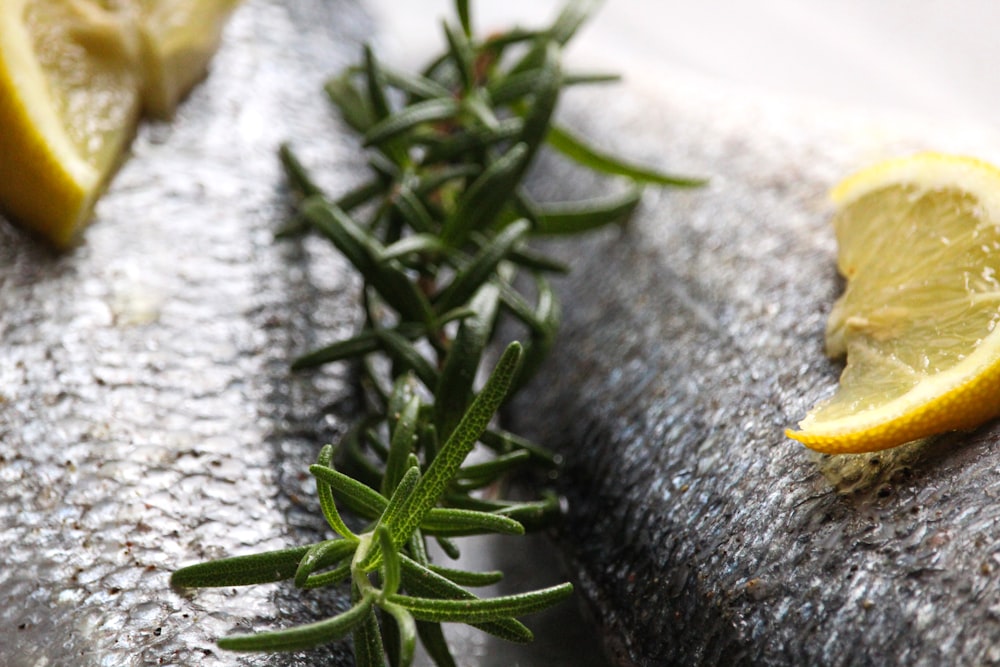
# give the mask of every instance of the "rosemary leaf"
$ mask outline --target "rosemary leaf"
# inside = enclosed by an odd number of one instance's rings
[[[372,126],[364,135],[364,146],[378,146],[389,140],[409,131],[422,124],[447,120],[457,115],[461,110],[460,102],[450,98],[435,98],[416,103],[388,117]]]
[[[568,583],[522,594],[470,601],[466,600],[450,600],[434,598],[418,598],[397,594],[388,596],[389,601],[404,607],[418,619],[441,622],[477,622],[492,621],[536,612],[548,607],[568,597],[573,591],[572,585]]]
[[[428,534],[439,536],[455,537],[480,534],[491,532],[505,534],[519,535],[524,534],[524,526],[506,516],[479,511],[448,508],[432,508],[422,520],[420,526],[421,530]]]
[[[388,501],[376,491],[362,483],[332,468],[315,464],[309,467],[310,473],[319,480],[327,483],[335,494],[339,494],[346,501],[352,509],[367,518],[374,518],[380,516],[386,508]]]
[[[503,579],[503,572],[499,571],[473,572],[438,566],[432,564],[427,567],[437,574],[448,579],[452,582],[462,586],[477,587],[493,585],[499,582]]]
[[[292,651],[311,648],[327,643],[345,636],[365,620],[373,606],[373,597],[366,596],[348,610],[330,619],[282,630],[263,632],[257,634],[226,637],[218,641],[218,646],[223,649],[237,651]]]
[[[623,192],[599,199],[574,202],[541,204],[536,207],[538,218],[532,234],[539,235],[554,235],[577,234],[595,229],[613,223],[619,223],[627,219],[641,200],[641,188],[631,187]]]
[[[298,547],[210,561],[189,566],[176,570],[171,577],[171,585],[177,587],[215,587],[238,586],[268,583],[289,579],[294,576],[299,563],[309,550],[309,546]]]
[[[547,141],[550,146],[564,155],[582,165],[599,172],[627,177],[638,183],[650,183],[664,186],[685,187],[696,187],[704,185],[707,181],[703,179],[672,175],[650,168],[633,165],[589,146],[580,138],[564,128],[554,125],[549,130]]]
[[[444,492],[447,486],[505,398],[517,374],[521,353],[521,345],[515,342],[508,346],[486,383],[428,468],[402,511],[400,521],[391,526],[393,530],[393,543],[399,546],[405,543]]]

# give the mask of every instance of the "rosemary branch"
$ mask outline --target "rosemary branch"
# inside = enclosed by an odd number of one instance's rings
[[[457,24],[445,24],[446,50],[417,75],[384,66],[367,47],[361,63],[328,82],[325,90],[346,124],[358,132],[368,152],[372,175],[363,185],[336,198],[324,193],[286,144],[279,152],[291,188],[298,196],[295,221],[282,236],[310,230],[328,238],[363,277],[364,327],[355,335],[304,355],[291,362],[295,371],[349,359],[361,359],[359,381],[370,391],[370,410],[337,446],[325,445],[309,470],[315,479],[320,508],[335,537],[314,544],[196,564],[174,572],[171,583],[180,587],[232,586],[290,580],[301,589],[343,584],[351,590],[351,608],[335,617],[292,628],[220,639],[219,647],[236,651],[283,651],[309,648],[352,635],[357,665],[410,665],[418,637],[439,667],[455,665],[439,625],[443,622],[464,622],[510,641],[529,642],[533,635],[516,617],[543,609],[569,596],[571,584],[510,596],[482,600],[463,587],[494,583],[502,574],[469,572],[431,565],[426,540],[434,536],[448,554],[457,551],[449,537],[489,533],[520,534],[558,517],[559,505],[549,493],[530,503],[490,499],[478,492],[522,466],[552,467],[556,459],[544,447],[494,427],[494,415],[511,393],[527,381],[553,343],[559,320],[558,300],[544,274],[567,268],[530,248],[527,241],[536,236],[577,234],[626,219],[640,202],[642,184],[685,187],[701,181],[624,163],[586,145],[579,137],[551,123],[560,93],[566,86],[614,80],[606,75],[564,73],[561,50],[599,3],[593,0],[570,2],[546,30],[516,30],[477,40],[472,35],[469,2],[456,0]],[[538,203],[520,187],[533,158],[545,144],[589,168],[629,180],[624,192],[584,202]],[[526,341],[509,343],[481,388],[476,387],[503,314],[526,324]],[[494,453],[491,460],[466,466],[465,459],[477,444]],[[340,514],[346,509],[368,523],[362,533],[353,532]],[[529,278],[530,292],[522,291],[521,276]]]

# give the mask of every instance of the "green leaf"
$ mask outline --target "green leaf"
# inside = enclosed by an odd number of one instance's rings
[[[440,624],[421,621],[416,622],[417,632],[423,646],[429,657],[433,660],[436,667],[458,667],[451,655],[448,644],[445,638]]]
[[[524,527],[519,523],[505,516],[484,512],[451,508],[432,508],[421,522],[420,527],[426,534],[453,537],[491,533],[511,534],[519,535],[524,533]]]
[[[471,91],[475,85],[474,58],[473,51],[468,39],[468,33],[456,32],[448,23],[444,23],[443,27],[448,45],[449,55],[460,77],[461,89],[465,91]]]
[[[623,192],[597,199],[573,202],[540,204],[537,208],[537,222],[532,234],[539,235],[556,235],[577,234],[599,228],[608,224],[621,222],[629,217],[641,200],[641,188],[631,187]]]
[[[442,495],[482,433],[487,427],[493,415],[502,403],[517,374],[522,348],[515,341],[508,346],[482,389],[428,468],[400,513],[401,519],[392,525],[393,541],[397,546],[403,545]]]
[[[561,44],[566,44],[576,33],[579,29],[602,4],[602,0],[568,0],[548,31],[550,38]]]
[[[316,195],[323,195],[323,191],[312,179],[305,168],[294,153],[289,144],[283,142],[279,148],[279,158],[283,166],[290,185],[300,196],[305,197]]]
[[[448,579],[452,582],[461,586],[479,587],[492,585],[500,582],[503,578],[503,572],[499,571],[475,572],[437,566],[432,564],[427,567],[437,574]]]
[[[294,576],[299,563],[309,550],[310,546],[297,547],[249,555],[225,558],[184,567],[174,572],[171,577],[171,585],[177,587],[216,587],[239,586],[268,583],[289,579]]]
[[[354,540],[337,539],[323,542],[312,545],[300,562],[294,577],[295,586],[301,588],[306,587],[314,571],[342,561],[356,551],[358,542]]]
[[[218,641],[218,646],[223,649],[237,651],[266,651],[270,652],[302,650],[319,646],[344,637],[364,621],[373,608],[373,601],[370,596],[366,596],[346,611],[330,619],[282,630],[263,632],[251,635],[240,635],[223,638]]]
[[[351,338],[343,340],[305,354],[295,359],[291,365],[291,369],[295,371],[318,367],[325,364],[347,359],[351,359],[379,350],[379,340],[373,330],[365,330]]]
[[[485,228],[493,222],[513,192],[523,172],[523,167],[528,154],[528,146],[522,143],[518,143],[489,165],[485,171],[472,183],[459,200],[455,211],[445,222],[441,232],[442,240],[449,245],[457,247],[463,244],[471,232]]]
[[[456,13],[459,18],[462,29],[464,34],[467,38],[471,38],[472,34],[472,28],[469,4],[468,0],[456,0],[455,5]]]
[[[438,372],[423,354],[407,339],[395,331],[388,329],[374,329],[375,333],[383,349],[403,372],[412,371],[427,387],[434,387],[438,379]]]
[[[382,555],[383,584],[382,589],[385,594],[396,593],[399,589],[401,579],[399,555],[394,545],[388,528],[383,523],[376,527],[376,534]]]
[[[525,385],[535,374],[555,343],[561,317],[558,299],[553,290],[550,283],[541,275],[535,275],[537,298],[533,317],[540,325],[538,329],[534,330],[526,345],[522,369],[516,385],[517,389]]]
[[[340,515],[335,503],[332,490],[329,483],[316,478],[317,493],[323,514],[328,523],[333,530],[347,540],[357,542],[358,538],[347,526]],[[334,449],[332,445],[327,444],[322,448],[317,461],[318,465],[332,468],[332,461]]]
[[[352,478],[330,467],[315,464],[309,467],[310,473],[319,480],[328,484],[333,492],[346,500],[352,509],[367,518],[374,518],[381,515],[388,504],[387,500],[375,490]]]
[[[475,482],[477,488],[492,482],[504,475],[532,460],[532,454],[526,450],[520,449],[499,456],[491,460],[482,463],[461,467],[456,480],[466,480]]]
[[[388,496],[397,486],[407,470],[408,458],[416,443],[419,424],[418,416],[421,403],[417,396],[411,394],[395,421],[392,434],[381,491],[383,495]]]
[[[433,164],[457,161],[461,158],[472,158],[486,149],[519,138],[524,130],[524,122],[521,118],[511,117],[500,120],[494,128],[479,126],[467,127],[446,135],[438,133],[426,135],[414,135],[413,142],[427,147],[424,164]],[[476,165],[469,171],[474,171],[473,176],[478,176],[484,172],[485,167]]]
[[[421,233],[419,237],[428,247],[419,248],[420,251],[432,250],[439,251],[446,246],[431,232],[436,231],[437,224],[420,199],[411,189],[403,187],[396,195],[393,204],[398,212],[412,229]],[[407,240],[403,239],[384,251],[382,257],[383,261],[391,257],[405,255],[396,248],[394,252],[392,248]],[[406,252],[415,252],[408,248]],[[411,235],[410,239],[416,238]]]
[[[515,448],[523,449],[531,453],[535,459],[550,466],[554,466],[561,462],[561,458],[546,448],[525,438],[501,429],[489,429],[479,438],[483,443],[495,451],[500,452],[508,452]]]
[[[398,664],[402,667],[409,667],[412,663],[414,655],[417,635],[416,623],[414,617],[403,607],[384,600],[379,605],[394,618],[399,634],[399,659]]]
[[[581,139],[562,127],[553,124],[547,136],[547,141],[550,146],[564,155],[582,165],[599,172],[627,177],[639,183],[647,183],[678,187],[697,187],[708,183],[706,179],[672,175],[650,168],[631,164],[589,146]]]
[[[302,209],[304,216],[325,235],[329,238],[362,275],[367,283],[376,290],[383,300],[397,310],[404,318],[417,322],[429,321],[431,317],[430,307],[425,297],[409,279],[403,270],[394,263],[378,261],[385,249],[377,241],[364,232],[339,208],[320,199],[310,198],[303,202]]]
[[[385,667],[385,655],[375,609],[373,606],[363,621],[354,629],[353,636],[354,654],[356,667]]]
[[[499,291],[494,285],[489,284],[481,286],[469,304],[474,314],[462,321],[444,361],[438,384],[435,389],[434,416],[438,434],[448,437],[457,425],[473,399],[473,389],[482,356],[494,327],[499,305]]]
[[[387,529],[393,538],[394,550],[402,547],[406,540],[398,541],[394,537],[398,532],[397,526],[408,521],[407,512],[411,511],[409,502],[414,493],[420,479],[420,472],[418,467],[414,466],[407,470],[394,491],[376,526],[376,531],[383,526]],[[375,542],[359,566],[365,571],[370,571],[378,565],[383,556],[380,542]]]
[[[436,98],[413,104],[393,114],[371,127],[364,135],[364,146],[378,146],[423,124],[448,120],[456,116],[461,110],[461,103],[451,98]]]
[[[401,555],[401,569],[404,587],[420,596],[461,601],[478,601],[478,597],[445,578],[404,555]],[[492,621],[471,623],[474,627],[509,641],[524,643],[530,642],[533,638],[531,631],[520,622],[512,618],[502,618]]]
[[[383,63],[381,67],[386,83],[408,94],[412,101],[440,98],[447,98],[452,95],[451,91],[432,79],[416,74],[392,68]]]
[[[462,270],[457,273],[451,283],[434,299],[434,309],[439,313],[445,312],[469,301],[494,273],[499,264],[528,233],[531,224],[526,220],[520,220],[508,226],[496,235],[494,239],[484,246]]]
[[[356,131],[363,134],[375,123],[374,113],[367,98],[355,84],[353,74],[349,70],[326,82],[325,89],[328,97],[338,109],[344,122],[350,127]]]
[[[388,596],[389,601],[404,607],[417,619],[440,622],[460,622],[471,623],[491,621],[533,613],[553,605],[569,597],[573,591],[573,584],[566,583],[559,585],[522,594],[475,600],[450,600],[435,598],[419,598],[396,594]]]

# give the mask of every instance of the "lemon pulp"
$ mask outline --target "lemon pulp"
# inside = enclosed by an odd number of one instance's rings
[[[90,215],[95,200],[118,163],[133,133],[142,108],[160,115],[168,115],[184,93],[203,75],[207,62],[217,44],[223,21],[236,3],[230,0],[4,0],[0,8],[0,211],[60,246],[68,244]]]
[[[970,158],[925,154],[881,164],[859,173],[833,191],[838,208],[833,223],[839,245],[838,268],[848,282],[830,314],[825,338],[828,355],[848,357],[836,394],[815,407],[789,436],[815,449],[831,453],[875,451],[950,430],[973,427],[1000,413],[1000,332],[995,332],[1000,312],[1000,170]]]

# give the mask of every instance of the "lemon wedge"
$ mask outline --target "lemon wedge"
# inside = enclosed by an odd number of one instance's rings
[[[236,2],[220,0],[3,0],[0,7],[0,211],[60,246],[67,246],[90,216],[94,204],[127,148],[143,108],[159,115],[169,115],[179,99],[201,77],[216,46],[221,26]]]
[[[795,429],[785,433],[811,448],[825,453],[855,453],[881,450],[947,431],[972,428],[1000,414],[1000,222],[1000,169],[972,158],[928,153],[882,163],[847,178],[831,192],[836,209],[833,224],[839,247],[838,268],[846,279],[846,287],[829,316],[826,333],[827,354],[835,358],[846,354],[846,364],[834,396],[814,407]]]

